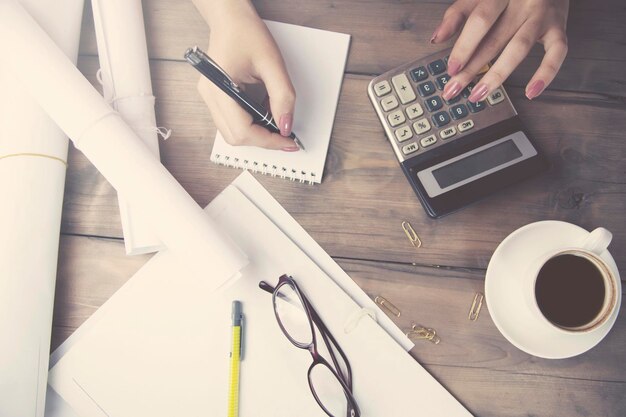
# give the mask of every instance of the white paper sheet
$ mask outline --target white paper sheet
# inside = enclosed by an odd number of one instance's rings
[[[211,158],[214,162],[222,164],[313,183],[321,183],[343,77],[350,39],[350,35],[278,22],[266,21],[268,27],[281,51],[292,82],[296,91],[296,100],[293,130],[304,144],[306,151],[288,152],[245,146],[232,146],[227,144],[219,132],[216,136]]]
[[[5,65],[0,65],[0,155],[0,257],[0,334],[4,336],[0,348],[0,416],[21,417],[39,417],[44,415],[46,388],[61,215],[65,178],[68,141],[66,136],[30,96]],[[22,0],[21,2],[74,63],[78,50],[83,0]]]
[[[155,102],[152,89],[141,0],[92,0],[92,7],[104,97],[148,147],[155,157],[159,160],[159,149],[156,129]],[[122,196],[118,197],[126,251],[127,255],[133,255],[158,251],[165,248],[157,237],[155,231],[138,210],[134,207]]]
[[[242,272],[242,278],[216,292],[206,285],[206,280],[180,273],[176,260],[166,252],[157,254],[101,308],[102,312],[51,370],[50,383],[72,406],[81,417],[128,417],[142,415],[156,417],[176,415],[195,416],[226,415],[231,300],[242,299],[245,317],[244,360],[241,365],[240,415],[305,417],[324,415],[310,394],[306,374],[311,361],[310,355],[290,344],[277,326],[271,305],[271,296],[258,288],[258,282],[263,279],[274,284],[281,273],[288,273],[294,276],[348,356],[353,369],[354,392],[363,416],[404,416],[415,409],[415,390],[430,401],[420,402],[420,412],[430,416],[467,417],[471,415],[375,322],[366,315],[351,333],[344,333],[344,323],[359,306],[328,277],[236,188],[230,186],[208,206],[208,213],[227,228],[239,246],[250,255],[250,263]],[[379,381],[395,381],[387,386]]]
[[[22,7],[14,0],[0,1],[0,64],[7,66],[23,84],[26,90],[65,132],[111,184],[120,193],[141,213],[152,226],[160,240],[181,259],[181,268],[197,268],[196,273],[213,272],[212,286],[218,287],[238,272],[247,261],[244,255],[218,225],[205,215],[200,207],[155,157],[132,130],[98,93]]]

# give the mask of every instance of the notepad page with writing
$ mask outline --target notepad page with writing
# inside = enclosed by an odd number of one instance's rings
[[[350,39],[350,35],[276,22],[266,21],[268,27],[280,49],[296,92],[296,101],[293,130],[301,140],[307,151],[287,152],[248,146],[232,146],[226,143],[219,131],[216,136],[211,156],[213,162],[225,165],[313,183],[321,182],[342,82]]]
[[[226,414],[231,300],[242,300],[245,317],[244,359],[241,365],[240,415],[266,417],[324,417],[310,392],[306,374],[312,359],[307,352],[296,348],[285,338],[275,321],[270,294],[258,289],[258,282],[263,279],[275,285],[279,274],[288,273],[294,276],[348,356],[353,369],[354,393],[364,417],[401,417],[415,409],[415,393],[429,400],[420,404],[420,412],[431,417],[470,417],[469,413],[434,379],[380,326],[368,316],[364,317],[350,334],[344,331],[346,321],[360,307],[327,276],[235,187],[230,186],[211,203],[208,209],[209,214],[224,227],[250,260],[240,279],[214,293],[210,288],[210,270],[204,278],[181,274],[176,259],[167,252],[158,253],[124,285],[102,308],[106,310],[56,364],[51,370],[50,384],[81,417],[192,416],[218,416]],[[380,381],[394,381],[387,386]]]

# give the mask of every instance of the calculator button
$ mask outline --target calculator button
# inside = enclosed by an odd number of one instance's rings
[[[482,111],[486,106],[485,101],[481,101],[474,103],[468,101],[467,103],[470,111],[473,113],[476,113]]]
[[[432,112],[438,110],[443,107],[443,103],[442,99],[438,96],[434,96],[425,100],[424,102],[429,111]]]
[[[374,89],[377,96],[382,96],[389,93],[391,91],[391,87],[388,81],[386,80],[385,80],[375,84]]]
[[[462,90],[461,94],[464,98],[468,98],[470,96],[471,92],[475,85],[473,82],[471,82]]]
[[[501,89],[497,88],[499,89],[494,90],[487,98],[488,101],[490,105],[494,105],[499,103],[503,101],[504,99],[504,94]]]
[[[436,143],[437,139],[435,135],[431,135],[429,136],[424,138],[420,140],[422,147],[427,147],[435,143]]]
[[[453,126],[441,130],[439,134],[442,139],[446,139],[451,137],[455,135],[457,132],[455,127]]]
[[[435,88],[434,84],[430,81],[428,81],[419,85],[418,84],[418,89],[419,93],[422,97],[426,97],[434,93],[435,92]]]
[[[415,103],[405,109],[409,119],[414,119],[422,115],[424,112],[421,105],[419,103]]]
[[[400,74],[392,77],[392,83],[399,97],[402,104],[408,103],[416,99],[416,96],[410,83],[408,79],[405,74]]]
[[[453,119],[458,120],[463,118],[467,116],[468,112],[467,108],[464,104],[460,104],[454,106],[450,108],[450,113]]]
[[[401,142],[405,141],[409,139],[413,136],[413,134],[409,126],[405,125],[395,131],[395,135],[398,141]]]
[[[440,127],[444,126],[450,122],[450,117],[446,111],[442,111],[432,116],[433,121],[437,127]]]
[[[423,65],[419,67],[414,69],[410,72],[412,79],[416,82],[418,82],[424,80],[429,77],[428,76],[428,72],[427,74],[426,69]]]
[[[446,87],[445,86],[450,79],[451,78],[447,73],[436,78],[436,82],[439,89],[442,90]]]
[[[430,122],[425,118],[424,118],[417,121],[413,124],[413,127],[415,131],[418,135],[429,131],[431,128]]]
[[[456,96],[448,100],[444,100],[446,104],[451,105],[456,103],[461,100],[461,96],[457,94]]]
[[[432,75],[437,75],[443,73],[446,69],[446,65],[443,60],[439,59],[428,64],[428,68]]]
[[[399,105],[398,101],[395,96],[391,95],[391,96],[385,98],[381,100],[381,105],[383,109],[383,110],[388,111],[395,109]]]
[[[418,150],[418,146],[414,141],[413,143],[403,146],[402,149],[403,153],[406,155],[410,154]]]
[[[466,120],[459,124],[458,127],[459,132],[464,132],[473,128],[474,126],[474,122],[471,120]]]
[[[388,115],[388,120],[391,126],[394,127],[399,125],[405,122],[406,119],[402,110],[399,110],[392,113]]]

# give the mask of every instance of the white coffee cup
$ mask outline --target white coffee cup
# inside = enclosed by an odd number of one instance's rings
[[[559,248],[546,253],[532,261],[524,278],[523,291],[526,304],[535,319],[542,322],[558,331],[571,334],[591,332],[604,324],[614,312],[617,307],[619,285],[617,275],[602,257],[602,253],[606,250],[612,239],[612,234],[607,230],[601,227],[592,231],[580,245]],[[537,300],[536,291],[537,279],[542,269],[547,262],[562,255],[572,255],[585,259],[594,266],[602,277],[604,288],[604,299],[596,315],[586,323],[573,327],[558,325],[545,316]],[[563,298],[568,296],[568,288],[566,282],[562,289]]]

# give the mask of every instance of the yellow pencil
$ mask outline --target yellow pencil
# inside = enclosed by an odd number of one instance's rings
[[[243,318],[241,302],[236,300],[232,304],[232,343],[230,355],[230,376],[228,402],[228,417],[238,417],[239,413],[239,390],[240,368],[240,362],[243,358],[242,338],[243,330]]]

